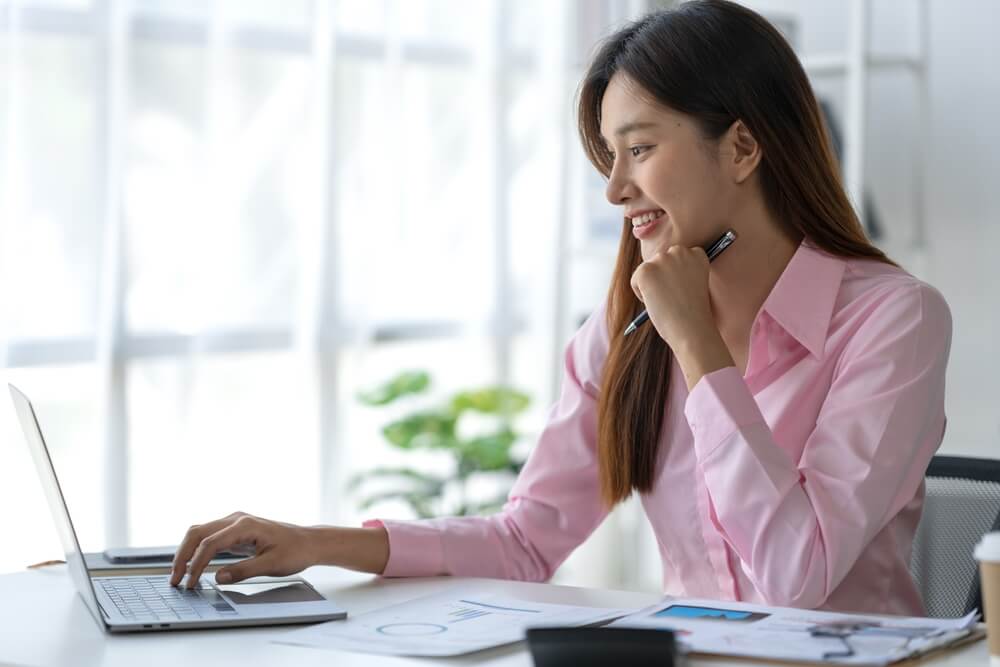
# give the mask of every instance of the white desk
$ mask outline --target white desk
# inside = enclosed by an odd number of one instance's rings
[[[531,666],[532,660],[523,643],[450,659],[402,658],[321,650],[270,643],[270,639],[298,626],[143,633],[111,636],[101,631],[78,596],[63,565],[42,570],[0,576],[0,665],[62,666],[87,667],[94,665],[137,667],[210,665],[214,667],[260,665],[278,665],[355,667],[365,665],[488,665],[492,667]],[[382,579],[332,568],[312,568],[304,574],[319,590],[348,609],[349,614],[354,615],[461,584],[473,584],[500,590],[532,601],[613,607],[642,607],[658,600],[656,595],[482,579],[434,578],[412,579]],[[920,661],[930,667],[985,667],[990,663],[985,640]],[[743,667],[762,663],[736,660],[694,658],[690,662],[691,667]]]

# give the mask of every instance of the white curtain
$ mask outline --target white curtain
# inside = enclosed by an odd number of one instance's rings
[[[552,394],[553,352],[559,345],[553,313],[558,220],[565,205],[567,143],[573,136],[570,102],[578,74],[567,63],[567,38],[575,27],[572,2],[430,0],[23,0],[0,2],[0,339],[7,377],[33,398],[86,551],[122,544],[176,543],[188,525],[239,509],[285,520],[356,522],[360,517],[342,484],[350,474],[395,454],[382,443],[378,429],[387,416],[358,406],[355,393],[406,368],[431,370],[439,393],[500,380],[531,392],[535,407],[522,426],[529,441],[537,432]],[[8,405],[3,398],[0,500],[7,533],[0,572],[58,554],[47,512]]]

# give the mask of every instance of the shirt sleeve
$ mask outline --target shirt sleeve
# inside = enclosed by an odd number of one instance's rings
[[[564,374],[560,397],[550,410],[546,425],[533,451],[517,479],[501,512],[487,517],[454,517],[409,521],[371,520],[364,525],[383,525],[388,532],[390,554],[384,576],[429,576],[446,574],[537,581],[547,581],[568,555],[591,534],[608,513],[600,496],[596,447],[596,403],[600,382],[599,377],[608,350],[603,306],[592,314],[569,343],[564,354]]]
[[[942,440],[945,425],[944,406],[945,373],[951,340],[951,316],[945,300],[932,287],[912,284],[881,301],[844,347],[816,422],[797,462],[778,445],[737,368],[721,369],[703,377],[688,396],[684,412],[694,435],[696,454],[708,487],[713,525],[739,556],[743,570],[769,604],[810,608],[821,606],[842,581],[870,541],[918,493],[927,465]]]

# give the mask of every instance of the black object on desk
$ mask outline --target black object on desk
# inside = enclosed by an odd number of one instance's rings
[[[110,563],[114,565],[148,563],[159,563],[172,564],[177,546],[163,546],[161,547],[135,547],[113,548],[106,549],[103,553],[104,558]],[[245,550],[221,550],[214,555],[212,560],[223,559],[242,559],[254,554],[249,549]]]
[[[536,667],[593,667],[611,665],[627,665],[631,667],[674,667],[677,655],[674,633],[668,630],[624,628],[586,627],[555,627],[551,628],[533,628],[526,630],[527,642]]]

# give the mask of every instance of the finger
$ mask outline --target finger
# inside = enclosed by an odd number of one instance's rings
[[[692,255],[698,264],[707,265],[709,261],[707,253],[705,249],[701,247],[691,248]]]
[[[204,569],[218,551],[252,540],[248,536],[251,529],[251,521],[246,517],[241,517],[230,525],[202,540],[195,552],[188,567],[187,588],[192,588],[197,584]]]
[[[170,585],[175,586],[179,583],[187,569],[187,564],[196,548],[204,538],[216,532],[233,521],[241,513],[235,513],[226,517],[200,525],[194,525],[189,528],[177,550],[174,557],[171,570]]]
[[[262,555],[247,559],[220,569],[216,574],[216,582],[222,584],[235,583],[251,577],[265,575],[279,575],[275,568],[275,559],[273,551],[268,551]]]
[[[170,580],[171,586],[176,586],[181,580],[187,568],[187,563],[191,554],[200,543],[204,536],[208,534],[209,525],[194,525],[189,528],[177,550],[173,559]]]

